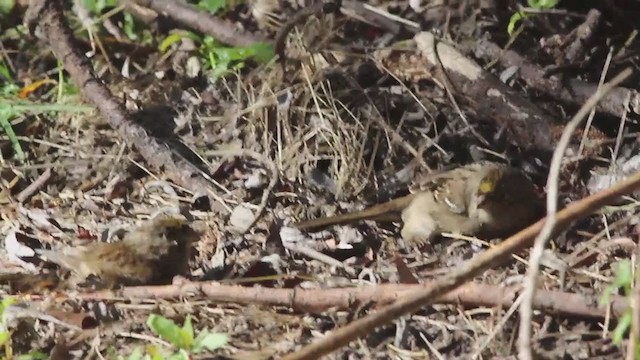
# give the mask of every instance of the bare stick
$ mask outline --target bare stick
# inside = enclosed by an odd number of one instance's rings
[[[572,134],[593,107],[610,91],[632,74],[631,68],[627,68],[608,83],[602,86],[581,108],[566,126],[553,154],[547,182],[547,215],[542,229],[536,238],[530,256],[528,276],[526,280],[522,304],[520,308],[520,321],[518,351],[520,360],[532,360],[531,344],[531,322],[533,299],[535,292],[535,284],[545,246],[555,229],[557,208],[559,175],[563,156],[569,144]]]
[[[126,299],[134,299],[150,301],[179,298],[184,299],[205,298],[209,301],[268,306],[287,306],[294,310],[315,313],[331,310],[335,311],[352,309],[354,304],[372,303],[382,305],[388,304],[418,289],[430,288],[434,282],[426,279],[423,284],[389,284],[365,285],[356,287],[320,288],[316,289],[248,287],[240,285],[225,285],[218,282],[188,282],[180,284],[153,286],[137,286],[127,287],[117,290],[107,290],[70,295],[85,301],[112,301]],[[434,303],[462,305],[466,307],[513,307],[520,303],[518,295],[521,289],[521,285],[505,286],[470,282],[437,298]],[[577,293],[572,293],[554,290],[541,290],[536,294],[535,307],[548,314],[571,316],[578,316],[585,319],[604,319],[610,307],[599,307],[593,296]],[[618,318],[624,314],[628,307],[629,301],[624,296],[613,295],[610,302],[611,314],[614,318]],[[492,335],[505,323],[501,322]]]
[[[35,193],[39,189],[51,178],[52,172],[50,168],[48,168],[32,183],[23,190],[16,196],[16,200],[21,203],[22,203]]]

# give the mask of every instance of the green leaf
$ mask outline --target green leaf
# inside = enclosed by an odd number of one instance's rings
[[[49,355],[46,354],[42,352],[37,351],[33,351],[31,352],[26,354],[20,355],[15,358],[18,360],[44,360],[49,358]]]
[[[188,31],[176,31],[169,35],[162,41],[158,47],[159,51],[164,53],[170,46],[184,38],[189,38],[196,42],[202,42],[202,39],[196,34],[192,32]]]
[[[558,4],[559,0],[528,0],[528,5],[533,8],[538,9],[548,9],[553,8]]]
[[[225,0],[202,0],[198,2],[198,7],[212,14],[214,14],[220,10],[225,8],[227,5],[227,1]]]
[[[0,346],[4,346],[8,341],[10,338],[10,332],[8,331],[4,331],[0,332]]]
[[[179,351],[171,355],[166,359],[170,360],[190,360],[189,354],[183,349],[180,349]]]
[[[13,297],[4,297],[0,303],[0,315],[4,314],[5,309],[9,306],[14,304],[17,302],[15,298]]]
[[[599,302],[600,305],[602,306],[606,305],[610,303],[610,298],[611,294],[617,290],[617,287],[613,285],[608,285],[604,290]]]
[[[11,73],[10,69],[5,62],[1,59],[0,60],[0,75],[3,79],[4,77],[4,82],[11,84],[15,82]]]
[[[142,359],[144,355],[144,349],[141,347],[136,347],[132,352],[127,359],[128,360],[142,360]]]
[[[183,348],[189,349],[192,347],[194,340],[194,334],[190,315],[187,315],[182,328],[181,329],[180,334],[184,345]]]
[[[212,36],[206,35],[202,40],[206,53],[210,51],[214,48],[221,46],[219,42],[214,38]]]
[[[175,322],[160,315],[154,314],[150,314],[147,320],[147,326],[155,333],[173,345],[177,347],[182,348],[184,344],[182,339],[181,328],[175,324]]]
[[[524,12],[518,11],[511,16],[507,29],[508,35],[512,35],[518,22],[527,17],[527,16]]]
[[[624,339],[624,335],[626,331],[630,326],[632,321],[632,315],[631,311],[626,311],[624,315],[620,318],[618,324],[615,329],[612,335],[612,340],[614,344],[619,345],[622,341]]]
[[[213,351],[224,346],[228,342],[229,338],[227,334],[219,333],[210,333],[206,330],[203,330],[198,336],[195,340],[192,350],[195,353],[199,353],[205,350]]]
[[[124,32],[130,40],[138,40],[139,38],[138,34],[136,34],[135,29],[135,23],[134,19],[132,15],[128,13],[124,13],[124,19],[123,30]]]
[[[84,6],[90,11],[96,14],[101,14],[105,8],[109,7],[113,7],[117,6],[117,0],[84,0]]]
[[[14,97],[18,94],[20,90],[19,86],[13,83],[9,84],[6,84],[0,88],[0,97]]]
[[[275,55],[274,50],[272,44],[264,43],[255,43],[247,47],[253,51],[253,57],[257,62],[261,63],[265,63],[271,60]]]
[[[10,14],[11,12],[15,6],[15,1],[13,0],[0,0],[0,16]]]
[[[612,294],[620,288],[623,288],[627,295],[630,293],[633,280],[632,267],[631,263],[628,259],[619,262],[615,265],[614,270],[615,276],[613,282],[605,288],[601,297],[600,302],[601,306],[609,303],[611,294]]]
[[[616,275],[613,284],[619,287],[629,287],[633,281],[632,266],[630,260],[626,259],[617,263],[614,271]]]
[[[163,39],[163,41],[159,44],[158,48],[160,52],[164,53],[170,46],[179,41],[183,38],[183,34],[180,32],[175,32]]]
[[[4,131],[7,135],[11,143],[18,161],[22,161],[26,159],[26,155],[22,149],[20,144],[10,122],[15,115],[15,113],[10,105],[4,106],[0,106],[0,126]],[[4,299],[0,305],[0,314],[4,314],[5,308],[11,304],[16,301],[13,298],[9,297]],[[2,315],[2,324],[4,324],[6,319]]]
[[[147,345],[146,347],[146,351],[147,355],[145,356],[145,360],[150,358],[152,360],[163,360],[164,356],[162,352],[160,351],[156,345]]]
[[[98,12],[97,3],[97,1],[95,0],[84,0],[84,7],[88,10],[92,12]]]

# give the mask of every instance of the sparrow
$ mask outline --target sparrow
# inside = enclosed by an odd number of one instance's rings
[[[125,285],[155,285],[171,283],[174,276],[187,274],[192,241],[199,235],[189,227],[185,216],[178,214],[161,214],[125,234],[122,240],[110,243],[102,242],[95,242],[84,246],[70,247],[58,250],[46,250],[40,249],[36,252],[49,261],[55,263],[64,268],[70,270],[75,281],[82,281],[91,275],[98,277],[106,286],[112,287],[118,284]]]
[[[401,236],[408,245],[423,244],[444,232],[468,235],[503,236],[510,234],[530,224],[541,216],[541,203],[535,186],[527,176],[518,169],[502,164],[485,161],[460,167],[447,171],[430,174],[414,183],[410,190],[411,194],[359,211],[300,222],[293,225],[299,229],[307,230],[339,224],[353,223],[362,220],[389,221],[402,221]]]

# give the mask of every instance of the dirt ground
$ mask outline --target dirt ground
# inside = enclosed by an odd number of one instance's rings
[[[163,358],[313,359],[322,354],[335,359],[517,359],[640,359],[640,292],[634,284],[639,237],[636,174],[640,168],[638,71],[640,2],[630,0],[538,2],[488,0],[430,1],[329,1],[279,0],[182,2],[165,0],[79,1],[40,0],[13,4],[0,17],[0,180],[0,312],[0,353],[4,358],[111,359]],[[542,207],[548,194],[558,206],[558,224],[541,255],[539,275],[530,278],[530,248],[541,222],[523,232],[498,238],[446,232],[419,246],[401,239],[401,221],[358,221],[305,232],[294,227],[297,222],[357,210],[406,195],[429,174],[485,161],[506,164],[526,175],[535,186]],[[201,352],[152,326],[153,313],[181,325],[188,317],[196,333],[226,334],[224,345]],[[532,286],[532,313],[519,309]],[[524,328],[531,330],[528,358],[522,342]],[[407,306],[393,315],[388,305]]]

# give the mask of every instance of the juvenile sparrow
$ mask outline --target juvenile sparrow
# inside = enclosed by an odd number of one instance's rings
[[[128,285],[157,284],[170,283],[174,276],[187,274],[191,244],[197,235],[187,224],[187,220],[183,215],[175,214],[161,214],[124,235],[121,241],[111,243],[97,242],[83,246],[69,247],[59,250],[38,250],[38,253],[47,259],[71,271],[76,280],[82,281],[90,275],[95,275],[108,286],[119,284]]]
[[[448,232],[472,235],[503,236],[526,226],[533,222],[540,214],[539,202],[535,186],[522,172],[509,166],[491,162],[480,162],[439,173],[429,175],[415,183],[411,194],[359,211],[318,219],[299,222],[295,226],[300,229],[310,229],[332,225],[349,223],[362,220],[395,221],[402,220],[403,224],[401,235],[408,244],[423,243],[444,232]]]

